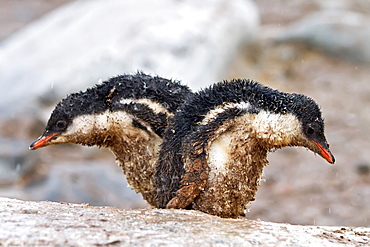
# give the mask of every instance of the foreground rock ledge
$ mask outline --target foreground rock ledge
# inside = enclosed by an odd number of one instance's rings
[[[85,246],[89,245],[162,246],[170,245],[175,246],[252,246],[256,245],[265,246],[364,246],[368,244],[370,239],[370,228],[364,228],[305,226],[274,223],[241,219],[223,219],[196,211],[148,209],[138,210],[125,210],[113,207],[98,207],[81,204],[24,201],[6,198],[0,198],[0,246],[29,245],[62,245]]]

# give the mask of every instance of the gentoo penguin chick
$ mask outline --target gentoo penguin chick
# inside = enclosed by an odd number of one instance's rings
[[[153,77],[140,72],[134,75],[123,75],[112,78],[85,91],[71,94],[57,104],[49,119],[44,133],[29,146],[31,150],[54,144],[67,143],[72,143],[92,146],[107,147],[114,153],[127,178],[128,183],[138,192],[142,193],[143,197],[149,204],[154,205],[155,192],[152,179],[155,162],[157,158],[164,131],[170,119],[179,105],[183,103],[191,93],[188,87],[177,82],[158,77]]]
[[[267,157],[267,152],[288,146],[303,146],[318,154],[332,164],[335,160],[324,135],[324,124],[319,107],[312,99],[304,95],[284,93],[268,88],[250,80],[234,80],[230,82],[223,81],[192,95],[187,102],[181,106],[167,128],[156,167],[155,180],[155,185],[157,189],[157,203],[159,208],[181,208],[194,209],[218,216],[234,218],[244,214],[247,204],[253,201],[259,185],[259,181],[264,167],[268,164]]]

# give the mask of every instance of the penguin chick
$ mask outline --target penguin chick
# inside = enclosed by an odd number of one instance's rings
[[[155,186],[157,190],[157,203],[159,208],[183,208],[199,210],[214,215],[234,218],[244,214],[247,204],[253,200],[257,191],[264,166],[268,165],[267,152],[288,146],[303,146],[318,154],[333,165],[335,161],[324,135],[324,124],[319,107],[312,99],[304,95],[284,93],[268,88],[250,80],[231,80],[218,83],[193,95],[185,104],[180,107],[167,129],[156,166],[155,177]]]
[[[54,144],[71,143],[109,148],[115,155],[127,178],[128,182],[136,192],[142,193],[143,197],[149,204],[154,205],[155,192],[152,179],[154,166],[165,129],[170,119],[179,105],[183,103],[191,93],[188,87],[177,82],[158,77],[153,77],[140,72],[134,75],[123,75],[112,78],[85,91],[71,94],[57,104],[48,121],[44,133],[29,146],[31,150]]]

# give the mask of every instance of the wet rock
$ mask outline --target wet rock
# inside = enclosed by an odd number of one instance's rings
[[[370,45],[368,41],[370,40],[370,18],[367,16],[359,13],[341,10],[323,10],[310,15],[296,22],[286,29],[277,39],[280,42],[288,42],[303,43],[309,47],[320,51],[331,56],[350,61],[370,63]]]
[[[370,228],[325,227],[292,225],[242,219],[224,219],[192,210],[126,210],[110,207],[94,207],[86,205],[46,202],[35,202],[14,200],[6,198],[0,198],[0,245],[9,246],[47,246],[51,245],[76,246],[93,246],[112,245],[137,246],[256,246],[367,246],[370,240]]]
[[[32,116],[39,115],[40,109],[45,103],[56,102],[68,93],[84,89],[93,85],[100,79],[106,79],[117,74],[134,72],[140,70],[150,73],[155,73],[163,77],[179,79],[197,88],[203,85],[222,79],[234,55],[242,45],[248,44],[256,31],[258,23],[258,13],[254,3],[247,0],[210,0],[202,1],[192,0],[180,1],[172,0],[156,1],[134,0],[127,1],[103,0],[73,2],[51,13],[28,26],[1,43],[0,48],[0,116],[17,115],[21,112]]]
[[[370,175],[370,163],[363,161],[365,162],[362,162],[358,164],[357,165],[356,170],[357,174],[364,176]]]
[[[27,147],[29,145],[27,141],[9,139],[5,138],[0,138],[0,187],[5,186],[12,185],[18,183],[22,183],[22,180],[26,179],[27,176],[31,174],[36,170],[40,163],[40,158],[38,153],[29,152]]]
[[[10,186],[0,188],[0,196],[6,196],[26,200],[37,200],[62,201],[78,203],[88,203],[92,205],[98,205],[117,206],[123,208],[145,208],[149,206],[142,198],[141,194],[136,194],[135,191],[131,190],[120,168],[113,163],[109,164],[102,162],[91,162],[87,162],[72,163],[74,162],[53,164],[48,166],[44,176],[32,180],[25,186]]]

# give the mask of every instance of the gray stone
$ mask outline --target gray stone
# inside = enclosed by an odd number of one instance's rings
[[[127,246],[368,246],[370,239],[370,228],[327,227],[292,225],[242,219],[224,219],[192,210],[162,210],[158,209],[144,210],[125,210],[112,207],[94,207],[86,205],[63,203],[20,201],[6,198],[0,198],[0,246],[108,246],[112,245]]]
[[[144,0],[128,0],[124,1],[106,0],[75,1],[47,15],[15,34],[0,45],[0,115],[10,117],[21,113],[43,118],[47,116],[39,116],[40,106],[56,102],[68,93],[84,89],[93,85],[100,79],[106,79],[117,74],[136,72],[142,70],[147,73],[154,73],[164,77],[182,80],[193,87],[197,88],[222,79],[234,55],[242,45],[248,44],[252,39],[258,25],[258,14],[255,4],[248,0],[206,0],[202,1],[194,0],[177,1],[173,0],[152,1]]]
[[[40,158],[38,154],[34,152],[30,152],[27,148],[29,144],[27,141],[9,139],[7,138],[0,138],[0,186],[5,186],[12,185],[19,182],[25,177],[29,174],[34,172],[37,167],[40,163]]]
[[[369,17],[359,13],[341,10],[326,10],[312,14],[293,24],[284,31],[277,39],[280,42],[294,42],[303,43],[312,48],[337,58],[358,62],[370,62],[370,19]]]
[[[0,196],[6,196],[26,200],[35,200],[64,201],[78,203],[88,203],[92,205],[96,205],[117,206],[123,208],[145,208],[149,206],[142,198],[141,194],[136,194],[129,186],[123,174],[122,169],[113,163],[101,162],[90,162],[89,161],[76,163],[70,162],[63,162],[56,164],[48,165],[44,177],[35,178],[26,186],[4,186],[0,188]]]

